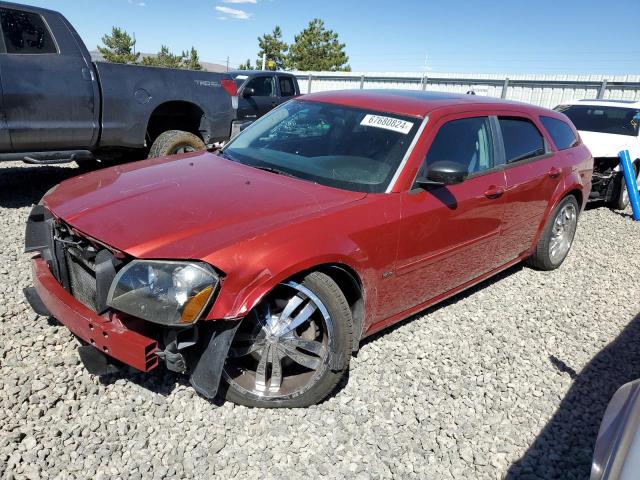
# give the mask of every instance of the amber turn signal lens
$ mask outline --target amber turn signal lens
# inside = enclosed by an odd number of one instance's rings
[[[213,285],[205,288],[189,300],[185,306],[182,313],[181,318],[181,323],[191,323],[198,319],[210,297],[213,291]]]

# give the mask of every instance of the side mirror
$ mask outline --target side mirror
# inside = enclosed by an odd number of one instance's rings
[[[462,183],[468,177],[468,171],[467,167],[457,162],[445,161],[437,161],[428,167],[428,169],[426,177],[419,177],[416,181],[421,187],[434,186],[442,186]]]
[[[250,87],[243,89],[242,96],[245,98],[247,98],[255,95],[255,89]]]

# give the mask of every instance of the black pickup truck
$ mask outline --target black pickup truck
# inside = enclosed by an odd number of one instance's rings
[[[30,163],[60,163],[73,160],[79,161],[133,153],[140,156],[159,156],[205,148],[230,137],[233,123],[239,120],[237,88],[233,78],[227,74],[94,62],[75,29],[59,12],[0,1],[0,160],[23,160]]]
[[[238,120],[248,123],[260,117],[278,105],[291,98],[300,95],[299,85],[294,74],[278,71],[254,70],[237,70],[229,73],[237,85],[239,98],[238,113]]]

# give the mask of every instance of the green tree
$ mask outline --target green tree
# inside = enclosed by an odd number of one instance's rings
[[[279,26],[275,26],[272,33],[263,35],[262,37],[258,37],[258,42],[259,48],[257,64],[261,67],[263,55],[266,54],[267,64],[266,69],[281,70],[285,68],[287,57],[287,52],[289,48],[288,44],[282,40],[282,32]]]
[[[348,63],[349,59],[344,50],[347,45],[340,43],[337,33],[331,30],[326,29],[324,23],[321,19],[316,18],[309,22],[309,24],[304,30],[294,37],[294,43],[290,46],[288,60],[288,67],[302,71],[350,71],[351,68]]]
[[[117,27],[112,27],[112,31],[111,35],[103,35],[102,40],[103,46],[98,46],[97,48],[107,62],[118,63],[128,63],[130,64],[137,63],[140,53],[133,53],[136,42],[127,32]]]
[[[191,47],[190,51],[183,51],[182,55],[183,61],[182,59],[183,68],[190,70],[200,71],[204,69],[200,63],[198,51],[193,47]]]
[[[200,64],[198,51],[193,47],[191,47],[190,51],[184,51],[179,55],[173,54],[168,47],[163,45],[158,53],[154,56],[147,56],[143,58],[141,63],[146,66],[150,66],[170,68],[196,70],[203,70],[202,64]]]
[[[247,59],[245,63],[240,64],[238,68],[240,70],[253,70],[257,68],[253,66],[252,67],[250,59]]]
[[[182,56],[171,53],[168,47],[164,45],[162,45],[160,50],[156,56],[150,56],[142,58],[142,64],[147,66],[151,66],[171,68],[182,68],[183,60]]]

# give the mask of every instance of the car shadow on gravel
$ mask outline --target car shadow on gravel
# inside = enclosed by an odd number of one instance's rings
[[[71,164],[64,166],[36,166],[14,167],[3,167],[0,163],[0,207],[5,208],[20,208],[29,206],[38,203],[47,190],[64,180],[82,173],[78,168],[71,168]]]
[[[598,353],[578,374],[560,358],[550,357],[549,375],[569,375],[573,380],[573,384],[550,421],[545,426],[523,456],[511,466],[505,478],[509,480],[522,479],[589,479],[592,457],[599,426],[609,401],[617,389],[624,384],[640,377],[640,315],[637,315],[625,328],[617,338]]]

